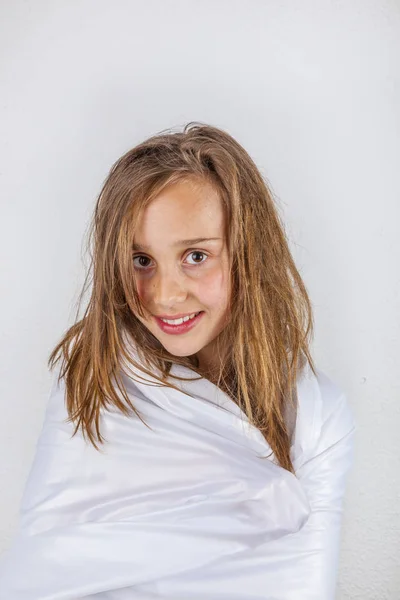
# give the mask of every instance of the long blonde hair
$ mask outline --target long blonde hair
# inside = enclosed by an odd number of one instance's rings
[[[79,428],[97,450],[104,441],[100,429],[100,411],[110,403],[126,414],[133,412],[146,424],[128,397],[122,381],[122,361],[126,361],[144,374],[150,375],[163,385],[176,387],[171,381],[166,381],[173,363],[185,366],[202,375],[193,358],[172,356],[135,315],[146,314],[137,294],[132,257],[132,247],[136,224],[145,207],[167,186],[191,178],[211,183],[219,193],[225,209],[228,247],[231,264],[232,290],[230,320],[216,341],[229,351],[222,360],[217,384],[228,393],[265,437],[280,466],[294,473],[290,455],[290,441],[285,412],[288,402],[294,403],[297,377],[307,363],[316,374],[309,347],[313,329],[313,315],[307,291],[292,258],[282,221],[268,185],[248,153],[233,137],[219,128],[191,121],[179,132],[163,131],[126,152],[112,167],[99,194],[90,226],[88,243],[91,261],[79,299],[76,320],[50,354],[48,363],[51,370],[62,357],[59,379],[65,378],[66,403],[70,421],[75,423],[74,436]],[[78,317],[83,296],[91,282],[91,296],[82,318]],[[134,361],[126,342],[132,340],[142,356],[141,362]]]

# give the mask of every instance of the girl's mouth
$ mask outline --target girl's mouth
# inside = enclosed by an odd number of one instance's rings
[[[180,322],[175,324],[166,322],[162,319],[158,317],[154,317],[156,322],[162,331],[169,334],[179,334],[187,332],[193,328],[201,319],[205,311],[201,311],[195,314],[195,316],[183,322],[182,319],[179,319]]]

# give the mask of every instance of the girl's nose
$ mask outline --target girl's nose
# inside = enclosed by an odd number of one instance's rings
[[[182,278],[175,274],[175,276],[170,273],[162,275],[163,274],[158,275],[156,279],[153,283],[152,289],[153,303],[158,306],[167,308],[172,307],[176,304],[184,302],[187,296],[187,292]]]

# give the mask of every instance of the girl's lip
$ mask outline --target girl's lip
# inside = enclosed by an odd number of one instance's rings
[[[184,333],[192,329],[200,320],[204,313],[204,311],[200,311],[197,316],[182,323],[178,325],[174,325],[166,323],[159,317],[155,317],[156,322],[162,331],[169,334],[179,334]]]
[[[172,316],[166,315],[154,315],[155,317],[160,318],[171,320],[173,320],[184,317],[189,316],[198,312],[201,312],[199,311],[193,311],[189,313],[183,313]]]

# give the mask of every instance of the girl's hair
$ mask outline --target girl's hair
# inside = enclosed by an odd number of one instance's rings
[[[140,301],[136,287],[132,256],[132,246],[137,223],[147,205],[166,187],[181,181],[193,180],[211,183],[220,194],[226,217],[226,237],[231,266],[231,305],[228,323],[217,339],[217,346],[229,349],[221,355],[221,366],[217,385],[228,393],[265,437],[280,466],[294,473],[290,455],[290,439],[285,413],[289,402],[295,407],[296,380],[307,362],[316,374],[309,347],[314,328],[311,304],[306,289],[292,258],[283,225],[269,187],[250,156],[236,140],[220,128],[190,121],[181,132],[162,131],[125,153],[112,167],[98,197],[89,231],[89,252],[91,261],[79,299],[75,324],[70,327],[50,354],[48,363],[51,370],[62,357],[58,380],[65,377],[68,420],[75,423],[74,436],[80,427],[96,449],[104,440],[100,432],[100,410],[110,404],[126,414],[133,412],[147,425],[129,399],[123,384],[123,360],[164,385],[177,389],[171,381],[166,381],[173,363],[185,366],[202,375],[193,357],[177,357],[170,354],[135,315],[146,316],[147,311]],[[82,318],[77,317],[88,283],[92,283],[91,296]],[[142,362],[136,362],[129,351],[129,343],[134,343]]]

